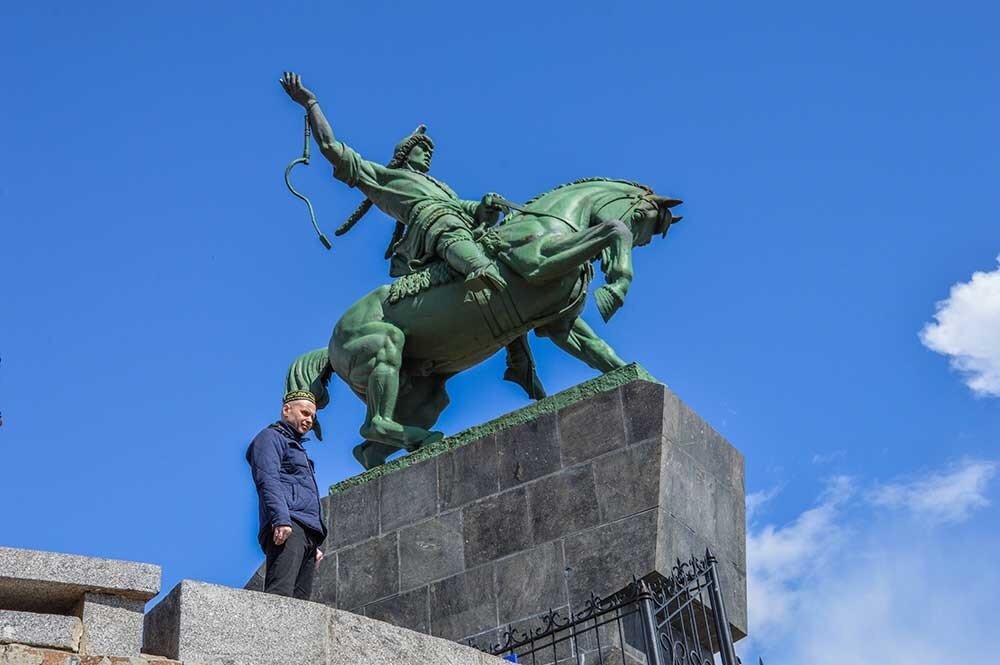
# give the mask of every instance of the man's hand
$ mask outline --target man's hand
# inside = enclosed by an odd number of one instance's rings
[[[306,108],[308,108],[310,102],[316,101],[316,96],[309,90],[302,85],[300,75],[293,72],[285,72],[279,81],[286,92],[294,101]]]
[[[281,526],[275,526],[273,533],[273,540],[274,544],[280,546],[284,544],[292,532],[292,527],[283,525]]]
[[[506,212],[506,208],[498,202],[499,195],[492,193],[487,193],[481,200],[476,210],[476,221],[478,224],[488,228],[498,223],[501,212]]]
[[[317,565],[323,561],[325,554],[318,548],[316,549],[315,560]]]

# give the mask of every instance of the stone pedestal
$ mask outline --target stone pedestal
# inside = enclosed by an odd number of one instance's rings
[[[633,578],[657,572],[668,575],[677,558],[701,557],[709,547],[718,557],[731,628],[737,640],[746,635],[744,468],[742,455],[664,386],[633,364],[334,486],[326,500],[330,531],[314,591],[316,601],[447,639],[486,642],[503,626],[528,622],[551,608],[580,610],[591,593],[604,595],[623,588]]]

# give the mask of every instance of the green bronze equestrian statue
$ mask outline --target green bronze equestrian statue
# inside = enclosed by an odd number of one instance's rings
[[[441,261],[464,278],[469,290],[502,289],[507,286],[495,263],[483,247],[489,228],[496,224],[503,209],[498,194],[487,194],[478,201],[460,199],[449,186],[428,175],[434,145],[422,126],[396,146],[392,160],[386,166],[364,159],[354,150],[334,137],[332,129],[313,93],[302,85],[300,75],[287,71],[279,81],[289,96],[306,109],[308,124],[315,136],[322,153],[334,167],[334,177],[351,187],[356,187],[366,195],[366,200],[336,232],[341,235],[351,229],[373,204],[396,221],[396,228],[385,257],[391,259],[389,276],[399,277],[411,274],[436,261]],[[546,394],[537,374],[526,336],[521,336],[508,344],[507,367],[504,378],[519,384],[532,399],[540,399]]]
[[[657,195],[649,187],[620,179],[590,178],[560,186],[513,209],[499,226],[492,226],[508,203],[491,194],[478,201],[461,201],[452,190],[427,174],[433,144],[421,131],[411,135],[397,151],[401,166],[384,166],[361,158],[356,152],[336,139],[314,95],[301,85],[299,76],[288,72],[280,80],[287,93],[307,110],[310,125],[322,153],[334,166],[334,177],[362,191],[374,204],[403,226],[403,233],[394,233],[392,284],[380,286],[353,304],[336,324],[328,347],[304,354],[293,362],[286,379],[286,390],[311,390],[320,408],[328,403],[327,385],[334,372],[367,404],[367,415],[360,431],[364,441],[354,448],[354,456],[367,470],[383,463],[395,450],[413,451],[443,438],[442,432],[430,431],[449,401],[445,385],[449,378],[483,361],[507,346],[511,356],[527,351],[526,334],[531,330],[603,373],[626,364],[580,317],[593,275],[592,263],[598,259],[607,283],[594,292],[599,312],[606,322],[623,305],[633,277],[631,250],[667,233],[671,224],[681,219],[669,210],[682,201]],[[522,373],[519,382],[531,394],[531,380]]]

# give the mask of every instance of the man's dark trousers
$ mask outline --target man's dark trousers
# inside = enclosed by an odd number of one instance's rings
[[[273,528],[261,535],[261,543],[266,555],[265,581],[264,592],[293,597],[298,599],[309,600],[311,594],[316,566],[315,556],[318,544],[315,535],[294,520],[291,526],[292,532],[283,545],[275,545],[273,538]]]

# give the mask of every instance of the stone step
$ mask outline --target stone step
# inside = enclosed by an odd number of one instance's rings
[[[355,665],[361,662],[370,665],[502,665],[504,661],[471,648],[312,602],[184,580],[146,614],[143,653],[171,659],[215,665]]]
[[[79,642],[80,653],[107,656],[138,656],[141,643],[142,619],[146,601],[159,593],[161,570],[157,565],[50,552],[4,547],[0,547],[0,610],[72,617],[82,622],[83,635]]]
[[[83,631],[83,625],[79,617],[7,610],[0,610],[0,644],[16,644],[78,652]]]

